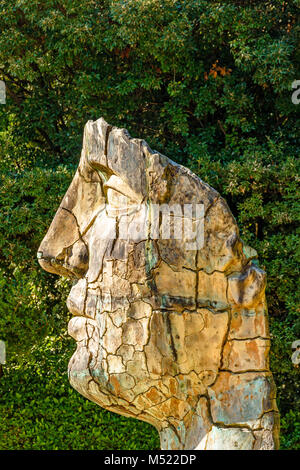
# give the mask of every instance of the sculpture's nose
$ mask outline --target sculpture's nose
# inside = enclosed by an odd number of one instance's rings
[[[79,166],[54,218],[38,250],[37,257],[42,268],[49,272],[68,277],[75,278],[73,277],[81,278],[88,269],[88,250],[83,240],[83,234],[87,231],[95,216],[102,206],[104,201],[100,178],[95,170],[94,170],[86,163],[85,152],[83,152],[80,161]]]
[[[88,253],[87,248],[80,236],[76,220],[73,214],[65,208],[60,207],[57,212],[50,226],[48,231],[39,248],[37,255],[39,263],[43,269],[49,272],[73,278],[75,277],[79,278],[84,275],[88,268]]]

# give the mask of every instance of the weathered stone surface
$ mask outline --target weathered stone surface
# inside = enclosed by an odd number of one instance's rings
[[[122,340],[122,329],[114,326],[114,325],[109,315],[107,315],[106,318],[106,328],[105,332],[103,336],[103,346],[106,350],[107,352],[111,354],[115,354],[117,350],[121,345],[123,341]]]
[[[109,134],[107,146],[107,164],[109,169],[118,176],[120,176],[129,187],[136,193],[137,197],[142,200],[146,194],[146,176],[145,172],[146,162],[142,150],[143,141],[139,139],[132,139],[125,129],[121,129],[113,128]]]
[[[87,181],[82,174],[84,170],[80,171],[80,166],[85,161],[85,156],[82,155],[79,167],[67,192],[61,203],[60,207],[68,211],[73,214],[81,234],[84,234],[95,218],[97,214],[103,207],[105,203],[105,199],[100,177],[96,172],[92,170],[92,176],[88,175],[89,179]],[[85,164],[85,168],[87,168],[87,164]]]
[[[145,318],[149,318],[152,312],[152,309],[150,305],[145,302],[139,300],[132,303],[131,304],[129,309],[128,314],[131,318],[138,320],[139,319]]]
[[[210,306],[219,310],[225,309],[229,306],[227,300],[227,278],[223,273],[217,272],[208,275],[203,271],[199,271],[198,276],[198,289],[197,304],[200,306]]]
[[[188,250],[184,249],[184,243],[181,241],[172,239],[170,240],[158,240],[158,246],[161,259],[167,264],[174,270],[180,269],[181,271],[185,268],[196,270],[197,252],[196,250]]]
[[[82,341],[89,338],[89,334],[91,330],[92,332],[95,326],[95,323],[89,319],[85,317],[75,316],[70,321],[68,327],[68,331],[69,335],[75,339],[78,342]],[[88,328],[89,323],[92,326],[92,330],[88,329]]]
[[[264,295],[266,280],[265,273],[255,265],[248,265],[242,273],[237,273],[233,274],[228,277],[228,298],[231,303],[244,308],[254,308],[261,302]]]
[[[50,272],[63,275],[67,274],[73,277],[74,273],[67,270],[65,266],[67,259],[67,249],[70,247],[80,239],[80,235],[76,221],[76,220],[73,214],[65,209],[59,208],[49,228],[48,234],[41,243],[38,253],[40,263],[43,268]]]
[[[198,268],[203,270],[208,273],[216,271],[225,271],[227,272],[240,271],[245,261],[245,257],[243,253],[242,246],[237,225],[225,201],[219,197],[217,201],[210,207],[206,215],[204,229],[205,237],[203,249],[198,251]]]
[[[244,339],[260,337],[265,338],[269,338],[268,323],[267,313],[265,304],[261,303],[255,308],[249,309],[239,308],[235,306],[232,309],[231,321],[229,334],[228,339]]]
[[[161,297],[166,296],[174,298],[182,298],[187,300],[189,305],[194,305],[195,290],[196,284],[196,273],[193,273],[187,270],[183,270],[179,272],[172,270],[166,263],[162,262],[158,268],[154,272],[154,278],[158,295]]]
[[[211,412],[214,423],[220,423],[227,426],[236,424],[243,425],[250,427],[259,427],[259,417],[264,413],[276,409],[274,400],[275,396],[275,388],[270,373],[258,372],[247,372],[239,374],[232,374],[229,372],[220,372],[216,381],[208,390],[211,406]]]
[[[85,315],[88,317],[95,319],[100,301],[100,292],[99,288],[95,288],[97,289],[88,289],[87,291],[87,295],[85,301]]]
[[[87,282],[85,278],[78,280],[73,286],[67,300],[67,306],[70,312],[74,315],[84,315],[85,313],[85,303],[87,291]]]
[[[204,446],[198,450],[252,450],[254,445],[255,439],[252,433],[247,429],[227,428],[229,429],[221,428],[216,427],[218,426],[213,426],[212,430],[208,434],[205,442],[203,442]]]
[[[83,145],[83,152],[84,152],[86,161],[88,162],[91,168],[96,168],[101,169],[107,167],[107,140],[111,127],[105,121],[102,117],[96,121],[88,121],[86,125],[84,130]]]
[[[254,431],[255,441],[253,449],[256,450],[271,450],[279,447],[279,413],[275,411],[276,412],[271,412],[265,413],[261,419],[261,429],[257,431]]]
[[[225,334],[228,317],[226,312],[216,315],[206,309],[202,309],[193,313],[187,311],[181,314],[164,312],[166,313],[157,312],[153,313],[150,326],[150,338],[149,342],[145,348],[149,372],[155,376],[166,375],[175,375],[179,373],[188,374],[193,371],[200,375],[195,375],[196,381],[203,383],[202,375],[205,371],[209,371],[213,375],[217,372],[220,362],[220,354]]]
[[[131,138],[126,130],[112,127],[101,118],[95,122],[89,121],[85,126],[81,159],[73,180],[39,249],[38,256],[41,266],[50,272],[76,279],[67,301],[68,308],[74,316],[69,323],[68,332],[76,340],[77,348],[69,363],[70,384],[84,396],[110,411],[145,421],[155,426],[160,434],[162,449],[185,449],[203,450],[218,449],[273,449],[278,447],[278,414],[275,401],[275,389],[269,369],[268,354],[270,346],[265,298],[265,273],[251,262],[258,254],[249,247],[244,247],[235,221],[226,203],[217,192],[190,171],[150,148],[143,140]]]
[[[222,367],[233,372],[242,372],[252,370],[267,370],[269,366],[268,355],[269,357],[270,341],[265,339],[257,338],[256,339],[232,340],[226,343],[224,347]]]
[[[122,359],[120,356],[112,355],[114,354],[109,354],[107,357],[108,368],[109,374],[120,374],[124,372],[126,370],[123,364]]]
[[[208,434],[212,428],[212,424],[209,413],[208,404],[208,400],[204,397],[200,397],[196,409],[196,413],[193,413],[192,416],[191,421],[187,427],[188,429],[186,440],[186,445],[188,449],[205,450],[204,448],[206,443]]]

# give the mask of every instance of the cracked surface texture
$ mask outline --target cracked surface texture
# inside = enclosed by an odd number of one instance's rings
[[[69,381],[79,393],[108,410],[151,423],[159,431],[162,449],[274,449],[278,447],[279,418],[275,400],[275,389],[268,361],[270,343],[265,296],[265,273],[253,263],[254,250],[243,246],[235,220],[226,203],[215,190],[187,169],[173,162],[162,154],[151,150],[145,141],[131,138],[127,131],[110,126],[101,118],[95,122],[89,121],[85,127],[81,159],[73,180],[39,249],[38,256],[41,266],[48,271],[75,279],[66,305],[74,316],[68,326],[69,334],[77,341],[77,348],[69,363]],[[124,239],[119,236],[124,218],[124,210],[133,230],[143,225],[145,215],[140,208],[150,204],[169,205],[201,204],[203,208],[204,243],[202,248],[192,249],[182,239],[151,237],[151,229],[137,237]],[[175,227],[177,216],[171,213],[170,224]],[[156,230],[161,233],[160,221]]]

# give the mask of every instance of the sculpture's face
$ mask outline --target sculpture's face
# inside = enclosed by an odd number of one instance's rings
[[[191,421],[201,400],[206,401],[207,388],[216,381],[229,326],[229,306],[235,305],[240,316],[239,307],[261,307],[264,285],[264,273],[250,265],[240,274],[230,274],[240,272],[246,263],[235,222],[226,204],[212,188],[202,182],[190,172],[150,149],[144,141],[133,139],[123,130],[112,128],[101,119],[86,125],[82,155],[76,174],[39,249],[38,255],[41,266],[48,271],[75,278],[67,303],[70,312],[74,315],[69,324],[69,333],[77,342],[77,348],[69,364],[70,383],[83,395],[111,411],[145,420],[161,429],[173,419],[173,424]],[[202,406],[197,416],[202,414],[204,422],[209,412]],[[169,208],[174,211],[169,218],[166,214]]]

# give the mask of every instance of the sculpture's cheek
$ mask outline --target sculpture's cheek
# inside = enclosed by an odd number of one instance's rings
[[[222,346],[226,335],[228,324],[228,311],[216,313],[205,308],[200,308],[192,312],[186,310],[180,314],[173,312],[163,312],[155,311],[152,316],[149,328],[150,333],[150,338],[145,348],[148,369],[152,377],[156,376],[167,375],[174,376],[178,374],[189,375],[193,370],[206,387],[209,383],[211,379],[212,382],[221,364]],[[205,379],[201,380],[205,375]]]

